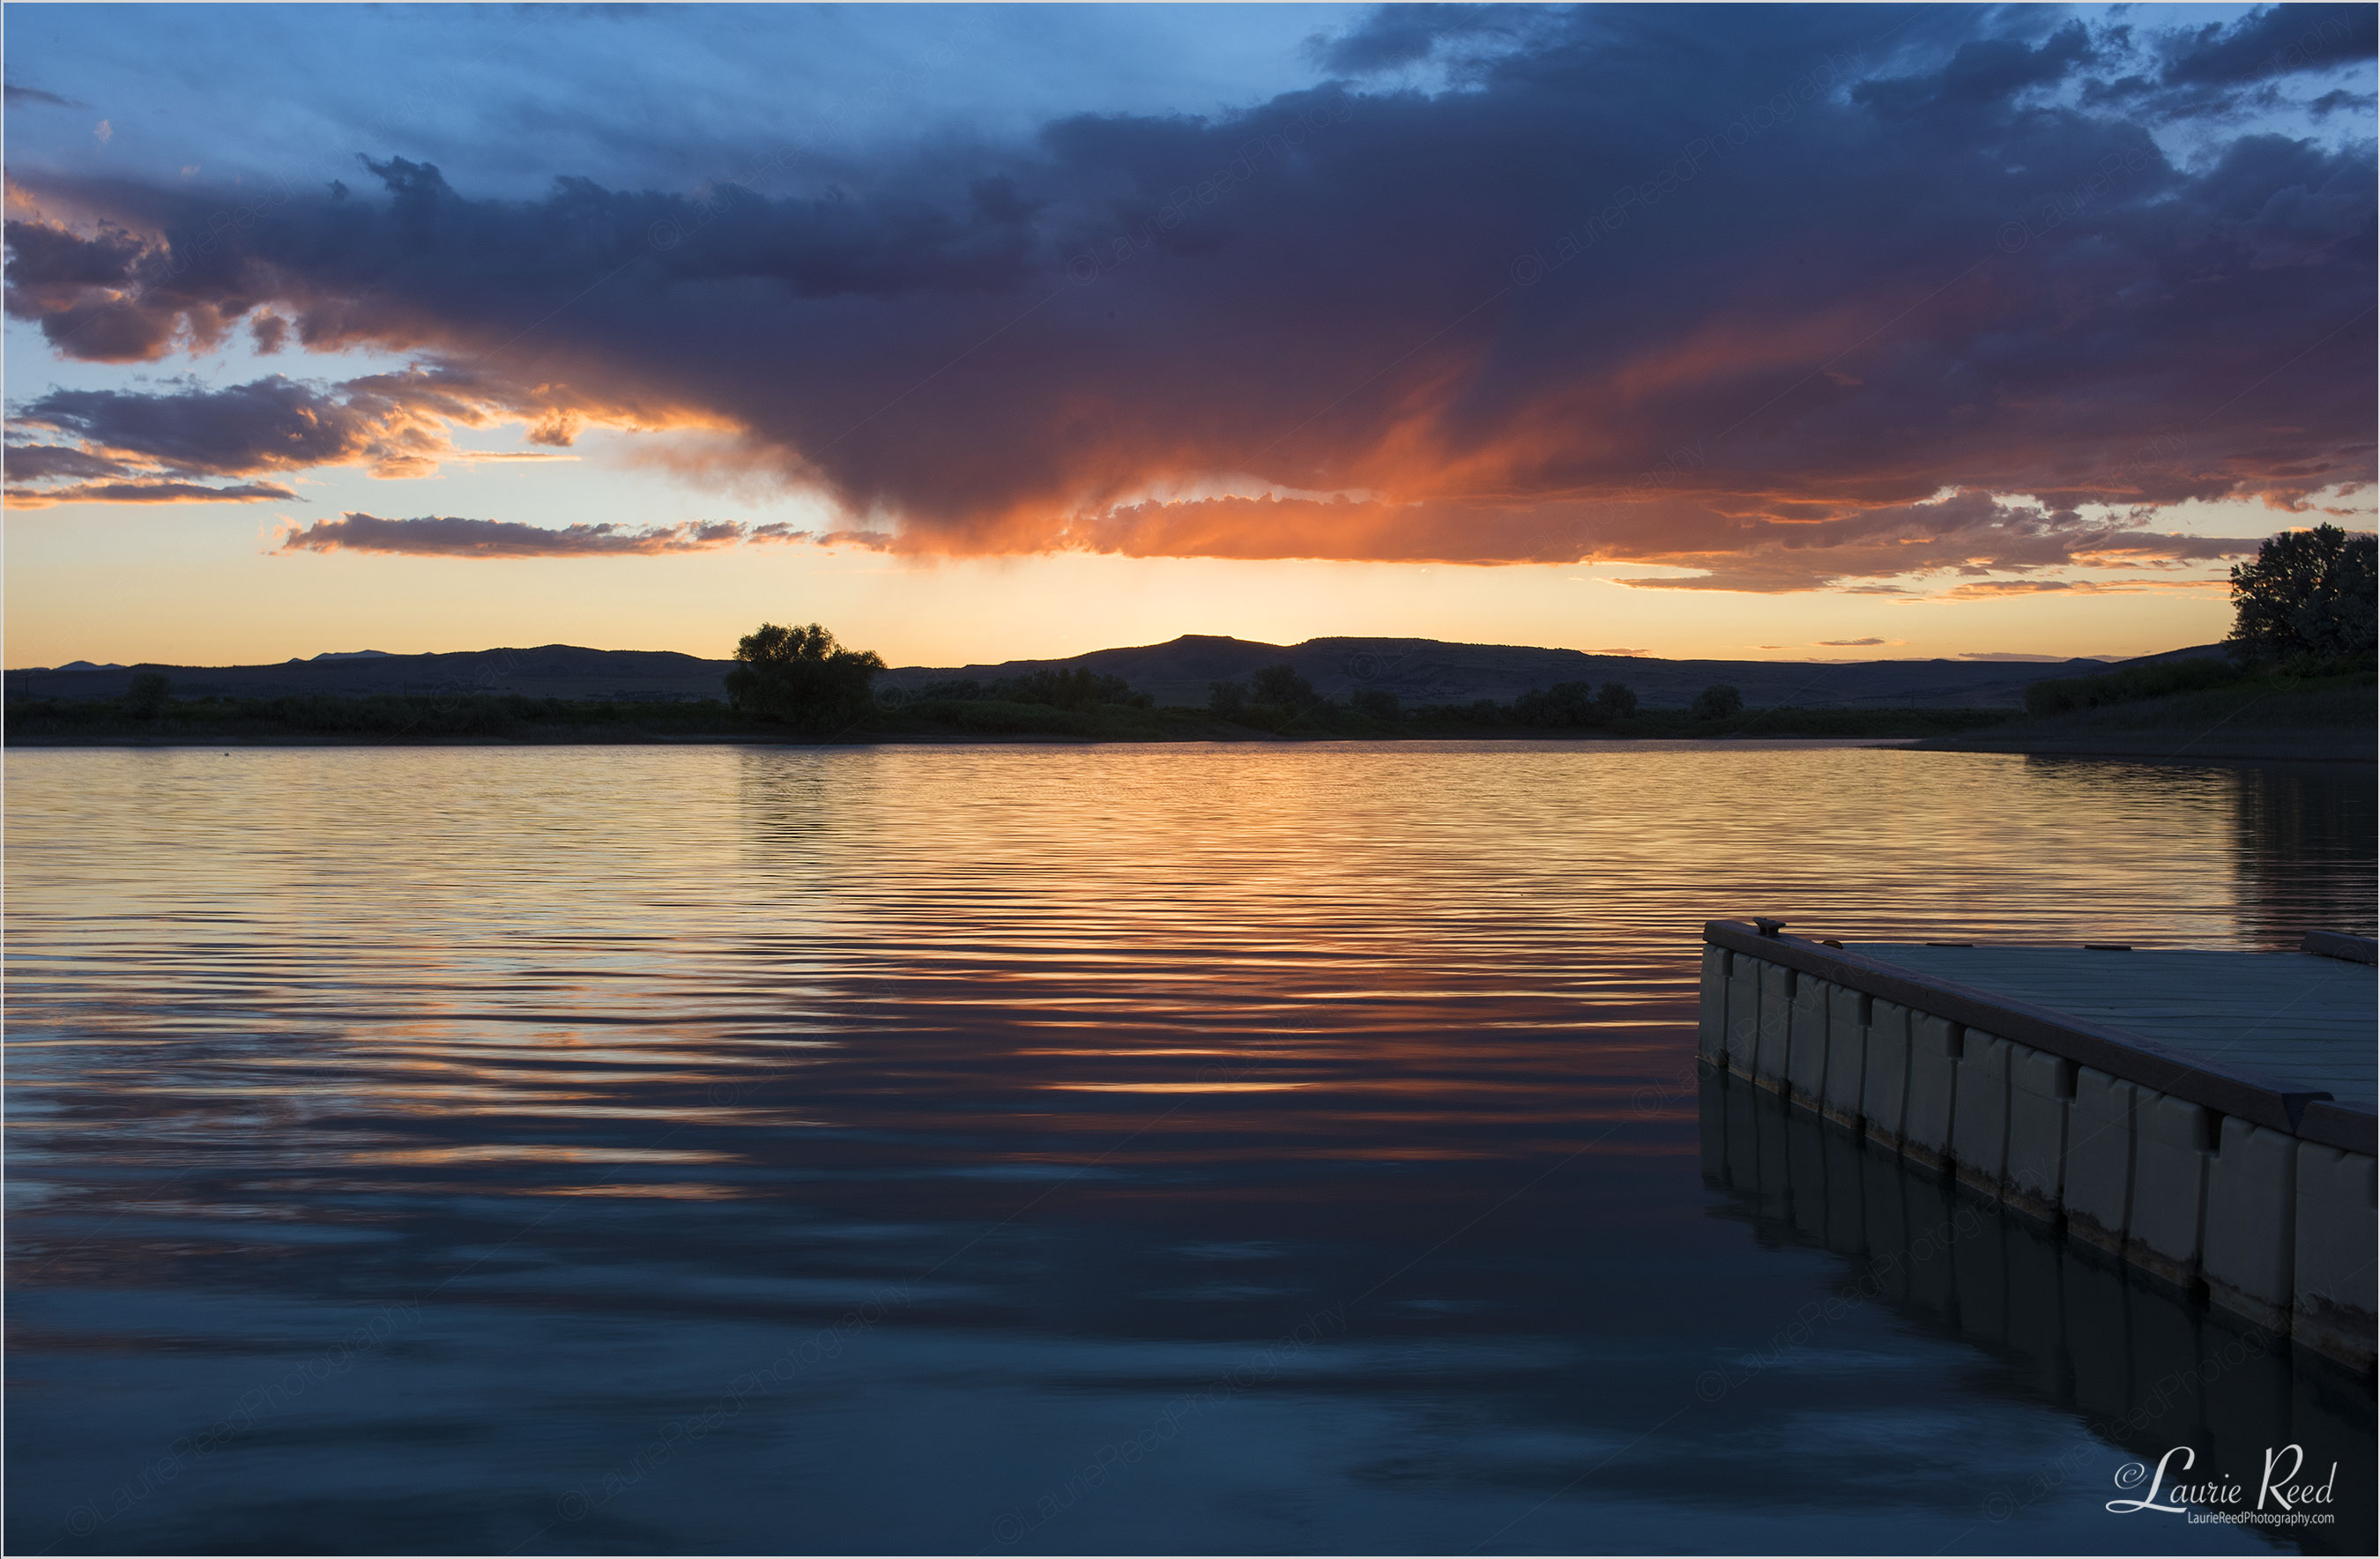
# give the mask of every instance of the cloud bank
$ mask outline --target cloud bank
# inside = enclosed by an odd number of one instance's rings
[[[713,551],[749,543],[812,541],[821,545],[881,546],[881,538],[852,533],[817,533],[777,524],[749,526],[732,521],[690,522],[677,526],[636,527],[606,523],[581,523],[561,527],[542,527],[516,522],[446,516],[394,519],[351,511],[336,520],[324,520],[285,530],[275,550],[283,553],[344,551],[395,555],[488,559],[646,556]]]
[[[291,489],[264,482],[212,487],[175,480],[78,482],[45,488],[6,489],[7,502],[11,508],[33,509],[84,502],[129,503],[243,502],[294,500],[297,496]]]
[[[584,425],[705,429],[704,467],[817,494],[899,549],[978,554],[1075,549],[1153,556],[1668,563],[1682,572],[1634,586],[1774,590],[2087,567],[2170,572],[2236,554],[2248,541],[2168,534],[2155,512],[2188,500],[2252,497],[2287,509],[2373,479],[2374,173],[2369,91],[2310,93],[2374,51],[2371,12],[2279,6],[2226,23],[2161,33],[2030,9],[1839,7],[1497,13],[1397,6],[1316,50],[1340,79],[1230,115],[1067,118],[1020,148],[947,144],[890,152],[813,192],[627,190],[565,176],[540,201],[480,199],[402,157],[368,163],[355,187],[208,189],[27,170],[14,183],[6,308],[70,358],[135,364],[216,341],[244,320],[266,341],[413,353],[419,370],[319,387],[276,378],[224,390],[53,392],[19,414],[60,496],[107,476],[180,484],[344,464],[400,477],[435,463],[450,426],[516,419],[560,444]],[[2354,127],[2342,140],[2260,130],[2280,103]],[[1425,62],[1451,83],[1432,93],[1391,84]],[[2204,150],[2177,161],[2152,133],[2179,126]],[[759,186],[799,159],[746,158]]]
[[[5,102],[7,108],[53,106],[57,107],[79,108],[87,105],[42,90],[19,85],[12,82],[5,85]]]

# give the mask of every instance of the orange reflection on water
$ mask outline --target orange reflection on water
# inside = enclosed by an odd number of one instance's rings
[[[1042,1084],[1047,1089],[1074,1092],[1142,1094],[1219,1094],[1282,1092],[1310,1087],[1310,1083],[1298,1082],[1060,1082]]]
[[[596,1163],[714,1163],[727,1161],[729,1154],[705,1150],[492,1143],[478,1143],[455,1146],[358,1151],[346,1156],[350,1163],[443,1164],[476,1162]]]
[[[525,1188],[525,1194],[547,1197],[656,1199],[710,1202],[739,1200],[754,1193],[742,1188],[688,1182],[619,1182],[615,1183],[593,1183]]]
[[[1006,1130],[1139,1134],[1132,1154],[1524,1154],[1581,1128],[1617,1132],[1684,1104],[1671,1076],[1701,920],[1758,911],[1839,937],[2115,939],[2141,945],[2287,945],[2311,922],[2369,930],[2369,804],[2252,772],[1844,749],[1552,743],[865,749],[474,749],[10,754],[11,1082],[79,1123],[91,1162],[140,1163],[202,1140],[316,1179],[429,1165],[496,1193],[549,1193],[582,1165],[703,1163],[853,1165],[888,1154],[925,1174],[1011,1156]],[[1050,1116],[1028,1102],[1074,1096],[1115,1108]],[[2338,873],[2305,870],[2307,850],[2336,855]]]

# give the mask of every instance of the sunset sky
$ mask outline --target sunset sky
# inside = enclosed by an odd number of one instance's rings
[[[217,662],[560,643],[722,655],[758,620],[821,621],[895,664],[988,661],[1216,633],[1285,642],[1328,634],[1389,634],[1729,658],[2141,654],[2221,636],[2228,564],[2287,525],[2374,526],[2375,33],[2372,6],[1682,7],[17,7],[7,10],[7,663]]]

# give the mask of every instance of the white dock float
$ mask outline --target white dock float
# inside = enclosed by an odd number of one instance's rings
[[[2375,1206],[2375,973],[2372,941],[2316,933],[2297,954],[1827,942],[1783,935],[1777,922],[1706,925],[1700,1049],[1704,1059],[1790,1099],[2253,1323],[2368,1372],[2374,1362],[2375,1263],[2380,1212]]]

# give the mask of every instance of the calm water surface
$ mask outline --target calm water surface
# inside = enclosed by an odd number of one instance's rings
[[[1704,918],[1772,912],[1814,936],[2286,948],[2311,926],[2373,932],[2374,825],[2371,770],[2191,768],[1861,749],[1459,744],[1087,748],[19,751],[7,755],[8,1543],[16,1553],[155,1550],[801,1551],[2265,1550],[2251,1533],[2105,1511],[2116,1468],[2159,1442],[2289,1435],[2340,1459],[2345,1551],[2370,1547],[2372,1404],[2186,1304],[2066,1257],[1989,1210],[1694,1073],[1693,973]],[[1903,1264],[1879,1220],[1829,1229],[1877,1194],[1945,1239]]]

